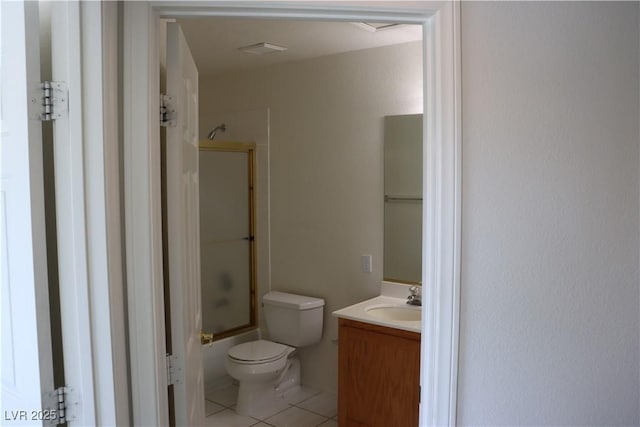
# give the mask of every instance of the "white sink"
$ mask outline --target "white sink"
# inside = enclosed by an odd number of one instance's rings
[[[395,321],[421,321],[421,307],[411,306],[407,305],[401,306],[403,305],[379,304],[381,305],[373,305],[365,308],[365,312],[372,317],[384,320]]]
[[[418,306],[414,306],[406,304],[406,297],[409,293],[409,285],[395,285],[404,287],[401,293],[399,293],[402,297],[382,295],[366,300],[333,312],[333,315],[339,318],[350,320],[414,332],[421,333],[422,326],[421,311],[422,307]]]

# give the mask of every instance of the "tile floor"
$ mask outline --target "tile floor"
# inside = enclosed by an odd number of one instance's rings
[[[263,414],[259,414],[254,417],[243,416],[236,414],[234,410],[237,396],[237,385],[231,385],[206,394],[206,426],[225,427],[313,427],[317,426],[326,427],[337,427],[337,400],[335,395],[328,393],[323,393],[304,387],[297,393],[289,397],[285,402],[267,410]]]

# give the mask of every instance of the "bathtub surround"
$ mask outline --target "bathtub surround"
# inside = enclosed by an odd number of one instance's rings
[[[383,224],[383,158],[384,116],[422,113],[422,64],[421,42],[365,50],[246,71],[200,78],[202,94],[213,93],[217,96],[200,96],[201,137],[217,123],[224,121],[229,132],[232,128],[229,120],[215,114],[224,111],[243,111],[269,108],[271,251],[271,289],[325,298],[326,304],[324,315],[326,324],[321,343],[300,351],[303,384],[335,393],[337,389],[337,347],[332,341],[337,335],[337,321],[329,315],[332,311],[378,295],[382,278]],[[362,254],[372,254],[373,273],[363,273],[359,267]],[[207,124],[207,117],[216,117]]]

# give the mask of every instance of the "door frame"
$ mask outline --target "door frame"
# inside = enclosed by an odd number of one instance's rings
[[[160,94],[158,19],[197,16],[238,17],[306,20],[395,22],[423,25],[424,154],[423,267],[422,280],[425,285],[421,356],[421,392],[420,425],[456,425],[460,267],[461,179],[460,6],[458,2],[303,2],[299,1],[277,2],[246,1],[242,2],[207,1],[197,2],[171,1],[126,2],[124,6],[124,196],[130,359],[133,422],[137,425],[167,425],[167,414],[164,306],[162,287],[162,234],[161,225],[159,99]]]
[[[129,418],[126,375],[125,311],[120,228],[117,135],[116,93],[102,90],[115,83],[114,64],[104,60],[109,52],[115,49],[116,28],[108,27],[109,17],[116,14],[115,4],[60,2],[51,6],[51,53],[53,57],[52,72],[53,81],[66,81],[69,89],[69,117],[54,121],[54,156],[59,283],[65,376],[65,384],[77,393],[79,411],[69,425],[112,425],[125,423]]]
[[[66,82],[68,88],[67,115],[55,120],[53,126],[57,242],[62,341],[65,370],[64,379],[76,417],[66,423],[70,426],[85,425],[125,425],[129,419],[124,306],[121,257],[118,166],[117,101],[111,92],[102,90],[116,86],[114,64],[102,61],[117,49],[117,27],[108,26],[117,15],[116,4],[59,2],[48,5],[51,13],[40,18],[40,27],[51,27],[51,47],[42,53],[51,57],[52,80]],[[38,32],[38,23],[29,30]]]

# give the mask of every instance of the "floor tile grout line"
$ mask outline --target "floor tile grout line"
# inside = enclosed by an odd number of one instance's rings
[[[301,407],[297,405],[293,405],[296,406],[298,408],[312,413],[318,415],[325,417],[329,419],[331,419],[335,416],[328,416],[324,414],[317,412],[314,411],[306,408]],[[338,414],[334,415],[337,416],[337,415]]]
[[[315,425],[317,426],[325,422],[331,418],[303,409],[304,408],[299,408],[294,405],[290,405],[290,407],[273,415],[268,418],[267,419],[267,420],[293,408],[296,408],[305,412],[324,418],[320,423]],[[262,421],[270,425],[268,421],[264,420]]]
[[[325,418],[326,419],[322,422],[326,422],[329,418],[330,419],[332,418],[330,417],[310,410],[303,408],[293,405],[297,408],[303,411],[308,412],[315,415]]]
[[[289,406],[267,417],[260,421],[267,422],[264,420],[266,420],[275,416],[281,413],[290,409],[294,406],[290,404],[286,404]]]
[[[335,398],[337,402],[337,395],[331,394],[333,393],[321,392],[317,392],[317,393],[304,399],[304,400],[296,404],[296,405],[301,404],[308,401],[321,395],[324,395],[331,396],[331,398]]]
[[[207,399],[204,400],[209,402],[221,407],[221,409],[217,409],[210,413],[205,415],[205,418],[208,418],[223,411],[230,408],[228,408],[215,402],[213,402]],[[205,408],[206,410],[206,406],[205,404]]]
[[[318,424],[317,423],[316,427],[320,426],[328,421],[331,418],[325,418],[325,420],[324,420]]]
[[[290,405],[296,406],[309,400],[323,393],[320,391],[315,391],[314,389],[314,393],[301,401],[297,403]]]
[[[328,416],[324,414],[299,406],[300,405],[306,402],[311,399],[323,394],[330,396],[333,398],[335,397],[336,399],[336,404],[337,402],[337,396],[332,393],[320,391],[314,395],[294,405],[297,407],[321,416],[328,417],[326,418],[332,419],[338,415],[332,416]]]

